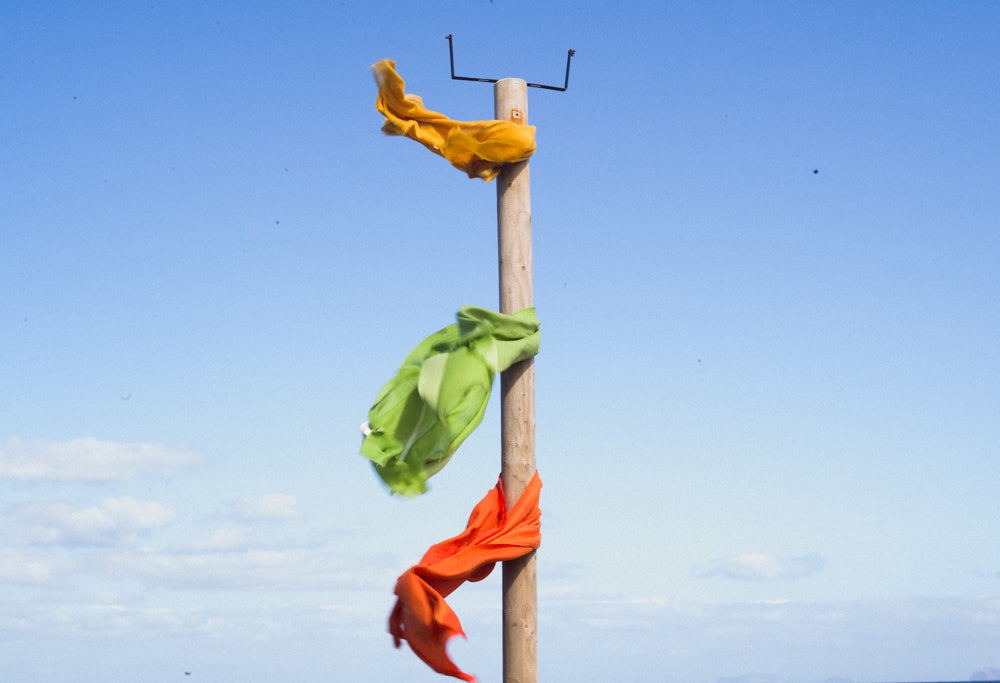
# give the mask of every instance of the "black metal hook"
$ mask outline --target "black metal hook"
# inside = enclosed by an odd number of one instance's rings
[[[455,76],[453,41],[453,36],[450,34],[445,37],[449,42],[449,46],[451,70],[451,78],[454,80],[460,80],[480,82],[496,83],[498,79],[479,78],[459,76]],[[526,86],[565,92],[568,88],[568,84],[571,58],[575,55],[575,50],[569,49],[567,58],[565,82],[563,87],[531,83],[527,83]]]

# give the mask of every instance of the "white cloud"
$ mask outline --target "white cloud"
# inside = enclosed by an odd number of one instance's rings
[[[803,556],[785,559],[762,553],[751,553],[724,560],[719,560],[707,569],[694,572],[694,576],[703,578],[716,577],[752,581],[776,581],[801,578],[820,571],[825,563],[821,557],[813,553]]]
[[[344,605],[317,604],[313,599],[304,603],[251,601],[235,605],[200,604],[182,605],[147,596],[108,601],[92,595],[80,600],[53,593],[51,601],[16,604],[0,602],[0,628],[5,644],[4,674],[16,669],[25,673],[4,680],[142,681],[259,680],[323,681],[335,676],[337,680],[400,680],[390,667],[376,663],[386,660],[409,662],[415,671],[424,665],[409,652],[396,654],[384,626],[389,608],[370,596],[345,598]],[[189,680],[182,672],[193,672]]]
[[[33,586],[43,585],[52,583],[73,564],[66,558],[51,557],[0,550],[0,584],[9,584]]]
[[[1000,595],[963,598],[912,598],[866,601],[792,602],[782,604],[694,603],[653,599],[574,601],[539,599],[539,632],[560,634],[548,643],[547,655],[562,665],[587,670],[587,677],[573,677],[588,683],[613,680],[621,661],[645,662],[650,675],[642,680],[664,680],[662,672],[670,672],[669,681],[715,681],[752,672],[766,672],[790,681],[820,681],[835,675],[851,677],[832,679],[829,683],[848,683],[852,679],[862,681],[957,680],[980,663],[992,664],[1000,621]],[[471,642],[479,626],[459,612]],[[608,647],[616,648],[617,658],[602,658]]]
[[[51,500],[35,501],[14,506],[0,517],[0,528],[7,538],[24,545],[113,546],[131,543],[141,535],[174,519],[173,511],[159,503],[137,500],[124,496],[104,500],[100,505],[86,508],[76,507],[65,501]]]
[[[216,529],[206,536],[194,539],[184,544],[180,549],[183,552],[203,553],[208,552],[241,552],[247,550],[252,546],[258,543],[258,538],[253,529],[246,527],[228,527]]]
[[[142,477],[170,477],[179,469],[200,464],[203,460],[202,456],[190,450],[153,444],[124,444],[84,438],[61,442],[39,441],[25,442],[13,437],[0,447],[0,478],[21,481],[58,481],[101,482],[124,481]]]
[[[366,588],[390,590],[398,574],[383,557],[381,563],[370,556],[352,557],[339,552],[313,549],[247,549],[239,551],[161,552],[127,553],[110,559],[110,570],[117,575],[128,574],[157,587],[202,590],[301,590],[305,591]]]
[[[251,520],[282,520],[295,518],[301,515],[296,496],[278,493],[273,493],[254,497],[248,497],[241,500],[237,505],[237,512],[241,518]]]

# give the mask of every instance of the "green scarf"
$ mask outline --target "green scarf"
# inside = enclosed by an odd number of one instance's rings
[[[426,492],[426,479],[442,469],[462,442],[482,420],[491,390],[494,374],[538,353],[540,341],[539,323],[533,307],[509,315],[464,305],[457,315],[458,322],[426,338],[407,357],[395,377],[383,387],[369,413],[360,453],[372,461],[376,471],[393,492],[410,497]]]

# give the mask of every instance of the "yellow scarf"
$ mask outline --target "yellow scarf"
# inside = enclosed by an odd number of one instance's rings
[[[425,109],[419,96],[404,93],[404,80],[396,73],[394,60],[385,59],[371,66],[379,89],[375,106],[386,118],[381,130],[389,135],[402,135],[417,141],[432,151],[444,157],[457,168],[467,173],[470,178],[478,177],[486,181],[494,180],[503,164],[526,161],[536,149],[535,127],[496,120],[465,122],[452,120],[442,114]]]

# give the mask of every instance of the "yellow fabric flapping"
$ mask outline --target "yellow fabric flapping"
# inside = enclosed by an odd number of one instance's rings
[[[389,135],[400,135],[416,140],[432,151],[444,157],[457,168],[467,173],[470,178],[478,177],[486,181],[494,180],[504,164],[527,160],[536,151],[535,127],[497,120],[466,122],[452,120],[442,114],[425,109],[419,96],[405,93],[403,80],[395,70],[395,61],[384,59],[372,66],[378,88],[376,107],[386,118],[382,130]]]

